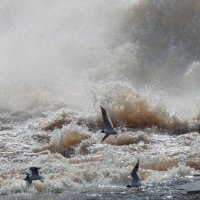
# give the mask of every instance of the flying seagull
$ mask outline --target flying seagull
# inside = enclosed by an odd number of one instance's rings
[[[100,105],[101,109],[102,115],[104,126],[104,130],[101,131],[101,133],[105,133],[105,135],[102,140],[101,142],[103,142],[109,135],[113,135],[117,136],[117,132],[114,130],[112,122],[108,115],[106,110],[101,106]]]
[[[29,186],[31,185],[33,180],[40,180],[42,183],[44,178],[41,176],[40,177],[38,170],[41,168],[35,167],[31,167],[29,168],[31,172],[31,174],[27,173],[25,178],[24,179],[26,182],[28,187]]]
[[[131,183],[126,186],[130,188],[131,187],[137,187],[139,191],[139,187],[141,186],[140,178],[138,174],[139,166],[139,158],[131,173],[131,177],[132,177]]]

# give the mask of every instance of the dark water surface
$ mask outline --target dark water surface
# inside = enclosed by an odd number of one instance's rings
[[[114,199],[118,200],[122,199],[126,200],[130,199],[141,200],[145,200],[174,199],[180,200],[181,199],[186,199],[190,200],[195,199],[197,200],[200,199],[200,179],[196,179],[194,176],[189,178],[182,178],[182,179],[164,183],[162,184],[151,184],[141,187],[139,191],[135,188],[129,189],[124,187],[114,186],[113,187],[99,186],[95,188],[94,187],[77,191],[78,190],[71,190],[56,194],[54,193],[28,193],[30,192],[20,194],[10,195],[0,195],[0,199],[19,200],[42,200],[46,199],[51,200],[65,200],[63,199],[72,200],[107,200]],[[183,189],[179,189],[184,187],[185,184],[190,184],[196,182],[196,188],[198,188],[198,191],[193,191],[191,187],[186,187]]]

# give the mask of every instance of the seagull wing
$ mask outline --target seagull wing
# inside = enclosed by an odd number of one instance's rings
[[[41,168],[35,167],[31,167],[29,168],[32,173],[32,176],[39,176],[39,172],[37,171]]]
[[[136,177],[140,178],[139,177],[137,173],[139,168],[139,158],[136,164],[131,173],[132,178],[136,178]]]
[[[101,106],[100,105],[101,108],[102,116],[104,124],[106,130],[113,130],[113,125],[111,120],[108,115],[106,110]]]
[[[133,178],[132,176],[132,185],[137,184],[141,183],[140,182],[140,176],[139,178],[138,174],[135,174]]]

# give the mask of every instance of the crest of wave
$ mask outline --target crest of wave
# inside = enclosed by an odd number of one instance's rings
[[[58,129],[53,131],[53,135],[51,139],[50,144],[41,148],[35,148],[34,151],[37,152],[43,151],[45,150],[49,150],[52,152],[58,152],[65,156],[69,156],[73,151],[74,149],[72,148],[73,146],[78,144],[82,142],[81,141],[85,139],[90,138],[90,135],[86,127],[76,125],[72,123],[62,127],[64,128],[60,129],[62,130]]]
[[[137,91],[135,89],[130,82],[125,79],[121,77],[114,77],[111,79],[97,82],[91,90],[89,99],[88,104],[83,105],[82,111],[72,112],[68,110],[63,110],[62,114],[57,113],[54,118],[44,123],[43,128],[45,130],[53,130],[69,123],[74,122],[79,125],[83,125],[87,126],[91,130],[95,130],[103,128],[102,118],[100,109],[100,105],[104,107],[107,111],[113,122],[115,127],[119,127],[140,128],[142,129],[150,127],[155,127],[163,129],[172,130],[170,131],[180,133],[187,132],[190,128],[189,122],[179,117],[174,114],[170,114],[167,108],[160,100],[161,99],[155,97],[154,99],[144,96]]]
[[[100,104],[105,107],[106,107],[115,125],[122,126],[126,125],[131,128],[139,128],[156,127],[169,129],[173,129],[179,127],[177,126],[183,127],[182,126],[186,128],[188,124],[185,122],[183,122],[175,116],[171,116],[168,112],[166,107],[158,100],[152,101],[145,97],[135,90],[131,83],[126,80],[122,78],[116,79],[114,78],[108,81],[101,81],[97,83],[93,91],[94,97],[94,104],[95,106]]]

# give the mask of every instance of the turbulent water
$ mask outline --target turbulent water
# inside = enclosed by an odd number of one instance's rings
[[[200,174],[200,93],[199,89],[200,79],[200,0],[174,0],[84,0],[71,0],[65,1],[41,0],[25,1],[1,0],[0,9],[0,120],[0,199],[98,199],[200,199],[200,194],[187,194],[183,191],[179,191],[177,187],[183,183],[196,180]],[[105,107],[119,133],[118,138],[111,136],[101,143],[104,134],[100,132],[103,126],[101,115],[100,105]],[[138,158],[140,159],[140,167],[139,172],[142,182],[141,191],[125,188],[130,180],[130,173]],[[41,167],[40,172],[44,178],[44,182],[34,181],[31,187],[27,188],[24,178],[31,166]]]

